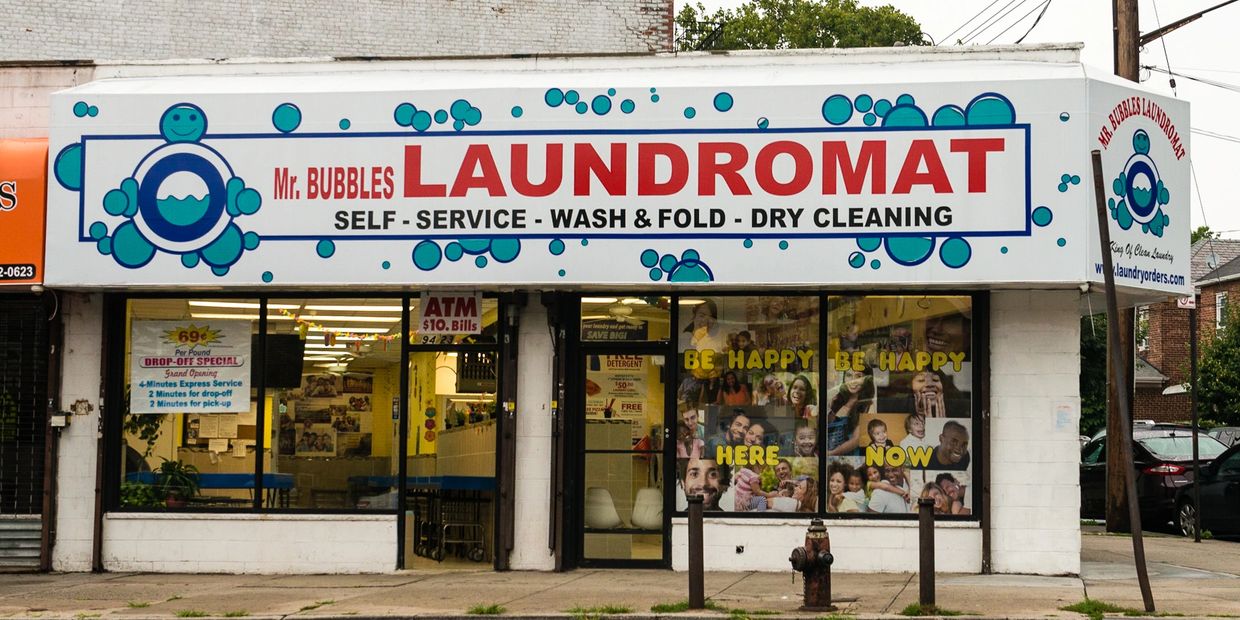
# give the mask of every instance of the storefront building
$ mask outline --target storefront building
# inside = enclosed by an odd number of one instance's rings
[[[1072,46],[962,50],[881,50],[623,58],[555,58],[332,65],[266,73],[101,80],[54,95],[52,109],[47,282],[72,293],[66,345],[97,350],[66,361],[63,397],[103,383],[98,510],[82,519],[79,544],[57,547],[61,566],[182,572],[377,572],[447,561],[543,571],[592,566],[686,567],[686,495],[705,496],[707,570],[784,570],[811,517],[827,517],[839,571],[905,571],[917,566],[915,499],[936,500],[941,571],[1078,573],[1078,318],[1102,283],[1089,153],[1102,150],[1117,285],[1126,305],[1188,292],[1187,104],[1146,93],[1082,66]]]

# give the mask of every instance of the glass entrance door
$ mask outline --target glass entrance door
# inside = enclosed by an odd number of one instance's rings
[[[666,541],[668,520],[664,491],[665,385],[663,379],[666,360],[663,355],[631,354],[586,354],[580,360],[584,373],[584,402],[575,411],[584,418],[580,426],[584,431],[581,505],[582,525],[581,557],[583,565],[667,565]]]

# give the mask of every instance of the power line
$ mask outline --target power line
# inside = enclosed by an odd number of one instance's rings
[[[945,42],[949,40],[951,36],[955,34],[961,30],[975,19],[980,16],[1000,0],[992,0],[992,2],[975,14],[969,18],[963,23],[955,29],[944,36],[941,40]]]
[[[1164,57],[1169,75],[1171,70],[1171,62],[1170,64],[1166,43],[1166,36],[1159,38],[1164,53]],[[1158,28],[1162,27],[1160,18],[1158,14],[1157,4],[1157,0],[1152,0],[1151,3],[1153,7]],[[1169,78],[1169,84],[1173,92],[1173,96],[1178,96],[1174,75]]]
[[[1048,0],[1043,6],[1042,11],[1037,17],[1027,32],[1018,39],[1017,38],[1016,44],[1020,44],[1036,27],[1046,12],[1050,5],[1052,0]]]
[[[992,43],[1025,19],[1040,7],[1044,9],[1049,6],[1050,0],[1046,0],[1040,5],[1036,5],[1029,11],[1016,20],[1006,28],[986,43],[988,45]]]
[[[1213,138],[1229,142],[1240,143],[1240,137],[1211,131],[1197,128],[1192,128],[1190,131],[1191,133]]]
[[[985,32],[998,23],[1009,14],[1017,9],[1029,0],[1010,0],[1009,2],[963,38],[961,40],[962,44],[968,43],[979,37]]]
[[[1187,79],[1226,90],[1240,93],[1240,85],[1187,74],[1181,72],[1177,72],[1153,65],[1145,65],[1142,67],[1152,71],[1156,71],[1170,75]]]

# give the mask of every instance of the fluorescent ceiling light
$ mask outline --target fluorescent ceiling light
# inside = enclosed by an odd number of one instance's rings
[[[381,334],[386,334],[389,330],[388,328],[378,327],[364,327],[342,326],[331,326],[327,327],[315,326],[311,326],[308,331],[317,332],[343,332],[358,333]]]
[[[400,317],[380,316],[355,316],[333,315],[301,315],[299,318],[306,321],[325,321],[348,322],[360,322],[387,323],[398,322],[402,319]]]
[[[256,321],[260,317],[256,314],[219,313],[191,313],[191,318],[210,319],[226,319],[249,320]],[[292,321],[292,317],[281,315],[272,315],[268,314],[268,320],[277,320]]]
[[[331,361],[333,362],[337,360],[337,358],[328,356],[308,356],[303,358],[303,361]]]
[[[679,305],[698,305],[706,302],[705,300],[699,299],[689,299],[683,298],[679,300]]]
[[[308,344],[303,347],[307,350],[343,350],[347,346],[342,344],[336,345],[312,344]]]
[[[188,300],[187,305],[194,307],[236,308],[245,309],[259,309],[261,304],[250,302],[210,301],[200,300]],[[274,304],[268,303],[268,309],[296,309],[301,306],[290,304]]]
[[[595,303],[604,304],[615,303],[618,299],[614,297],[584,297],[581,299],[582,303]]]
[[[304,310],[348,312],[350,311],[359,312],[400,312],[402,308],[398,305],[392,306],[386,306],[374,305],[370,306],[362,305],[305,305]]]
[[[641,299],[635,298],[627,298],[620,300],[620,303],[628,305],[650,305],[646,301]]]

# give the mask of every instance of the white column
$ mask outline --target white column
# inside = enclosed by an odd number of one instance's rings
[[[56,538],[53,553],[53,568],[57,571],[90,571],[91,565],[97,447],[100,407],[102,319],[102,296],[97,294],[59,293],[59,302],[64,324],[64,337],[61,373],[62,381],[60,398],[62,408],[73,410],[76,402],[79,411],[90,410],[86,415],[73,415],[70,425],[60,433],[57,469],[57,487]],[[112,341],[111,346],[122,347],[124,341]]]
[[[550,520],[551,443],[552,427],[551,413],[553,348],[547,322],[547,313],[538,294],[530,294],[527,304],[521,312],[518,343],[518,365],[514,537],[514,545],[510,560],[511,568],[519,570],[554,570],[554,559],[548,546],[548,531]]]

